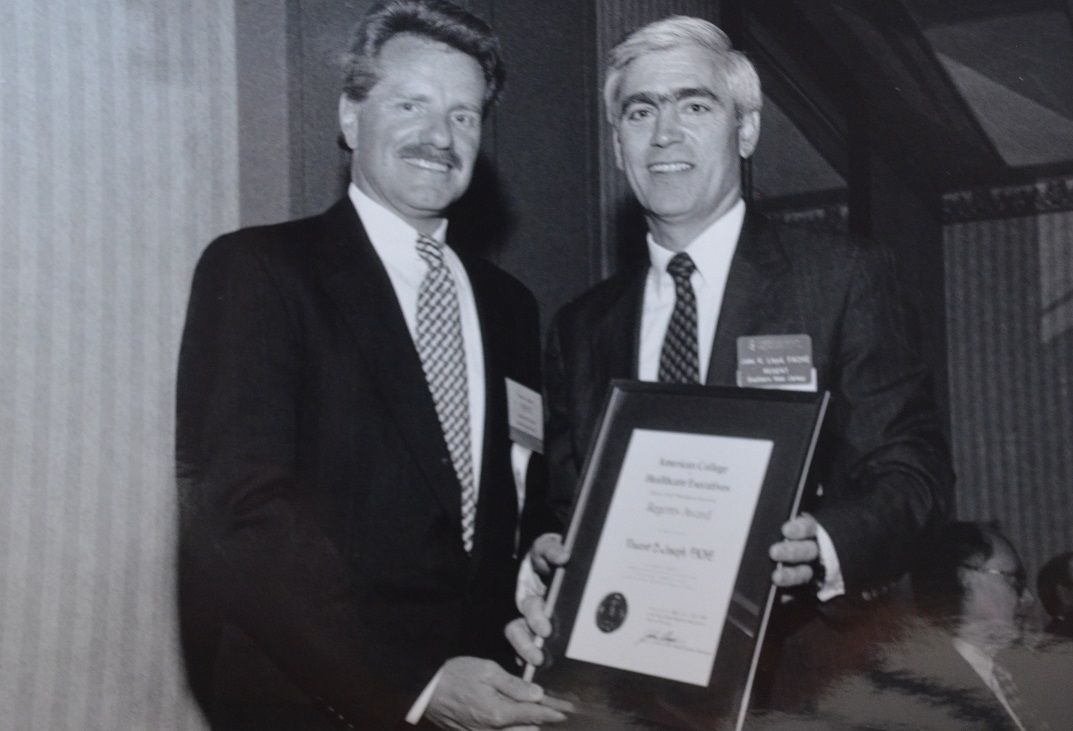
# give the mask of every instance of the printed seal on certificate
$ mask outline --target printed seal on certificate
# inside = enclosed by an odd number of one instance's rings
[[[767,549],[780,538],[780,525],[798,511],[829,394],[614,381],[609,390],[601,422],[589,450],[565,543],[572,560],[554,575],[545,601],[556,631],[544,644],[549,663],[526,671],[552,696],[567,698],[580,710],[559,728],[609,729],[632,728],[741,728],[745,718],[767,622],[776,596]]]
[[[628,604],[625,597],[620,592],[611,592],[600,603],[595,614],[595,622],[598,629],[605,633],[610,633],[620,628],[627,616]]]

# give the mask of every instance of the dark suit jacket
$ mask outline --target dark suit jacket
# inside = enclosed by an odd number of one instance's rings
[[[811,337],[819,390],[831,390],[832,400],[814,460],[813,475],[822,492],[805,503],[833,539],[849,592],[889,581],[905,570],[918,536],[945,515],[951,504],[953,475],[927,375],[894,280],[889,253],[871,243],[778,224],[750,215],[746,220],[730,270],[713,345],[706,384],[736,386],[737,338],[748,335],[805,333]],[[567,519],[579,473],[611,379],[637,377],[640,322],[646,267],[610,278],[562,308],[552,323],[546,350],[545,383],[548,414],[546,441],[550,485],[546,502],[552,515],[541,516],[547,526]]]
[[[217,239],[205,251],[195,273],[179,364],[177,446],[182,522],[180,550],[180,609],[189,678],[215,719],[273,704],[327,706],[360,728],[383,728],[401,721],[414,699],[448,657],[468,654],[503,660],[511,657],[501,629],[513,615],[517,498],[511,472],[504,378],[539,389],[539,338],[537,305],[525,286],[484,262],[466,261],[479,313],[487,388],[483,458],[473,552],[467,556],[460,537],[460,490],[415,349],[387,274],[346,198],[320,216],[279,225],[242,230]]]

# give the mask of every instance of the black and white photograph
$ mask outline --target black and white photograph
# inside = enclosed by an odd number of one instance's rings
[[[6,0],[0,17],[0,728],[54,731],[641,729],[1038,730],[1073,726],[1073,0]],[[615,433],[611,468],[599,435],[614,391],[656,395]],[[815,408],[794,462],[782,453],[789,420],[767,405],[782,401]]]

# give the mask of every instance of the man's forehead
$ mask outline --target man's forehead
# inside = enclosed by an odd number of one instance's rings
[[[678,101],[699,98],[707,99],[718,102],[720,98],[715,91],[706,87],[698,87],[691,86],[675,88],[662,92],[639,91],[625,96],[620,102],[623,107],[636,103],[641,103],[657,105]]]
[[[713,52],[698,46],[684,46],[675,48],[648,52],[637,57],[625,69],[619,91],[620,100],[637,93],[646,93],[654,95],[672,96],[684,90],[704,90],[715,98],[722,98],[726,89],[726,78]]]
[[[475,58],[449,45],[434,39],[411,33],[401,33],[386,41],[376,59],[380,78],[370,91],[419,98],[434,92],[447,92],[454,96],[464,97],[471,100],[474,106],[480,108],[487,86],[480,64]],[[466,70],[461,74],[457,72],[458,64]],[[453,64],[446,69],[444,64]]]

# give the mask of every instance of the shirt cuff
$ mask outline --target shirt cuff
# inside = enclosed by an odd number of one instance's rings
[[[824,568],[825,574],[824,581],[817,593],[817,598],[824,603],[845,593],[845,585],[841,570],[839,559],[833,543],[829,535],[821,525],[817,524],[817,534],[816,538],[820,555],[819,559]]]
[[[528,553],[520,565],[516,584],[515,603],[521,613],[524,600],[532,596],[544,597],[546,590],[546,586],[533,567]]]
[[[429,682],[411,707],[405,718],[406,722],[412,725],[416,725],[422,718],[431,700],[432,696],[443,673],[442,667]]]

